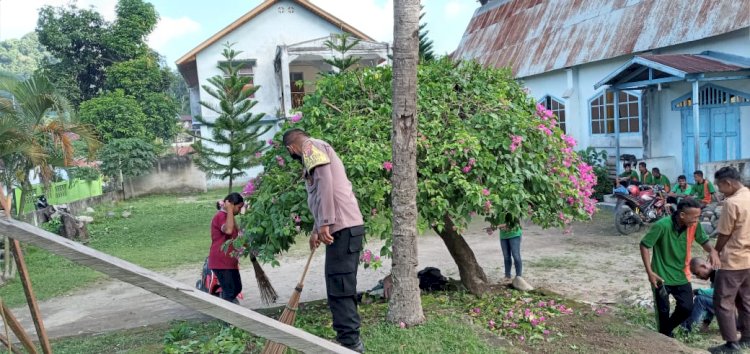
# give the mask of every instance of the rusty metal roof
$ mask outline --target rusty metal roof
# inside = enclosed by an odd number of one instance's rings
[[[691,78],[699,79],[703,74],[716,73],[750,77],[750,58],[743,57],[719,52],[707,51],[698,54],[635,55],[627,62],[595,84],[596,89],[603,85],[626,86],[631,88],[647,86],[672,81],[679,81]]]
[[[494,0],[481,7],[475,12],[453,57],[463,59],[474,59],[485,65],[498,67],[510,66],[517,77],[525,77],[567,67],[680,44],[711,37],[750,27],[750,0],[504,0]]]
[[[737,71],[747,69],[747,66],[742,66],[732,63],[723,62],[719,60],[703,55],[677,54],[672,55],[639,55],[641,58],[662,64],[681,71],[687,74],[700,73],[725,72]]]

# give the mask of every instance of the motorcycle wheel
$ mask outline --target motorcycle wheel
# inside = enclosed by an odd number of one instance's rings
[[[631,208],[623,203],[618,203],[615,212],[615,225],[618,232],[622,235],[628,235],[636,232],[640,230],[642,225],[637,216]]]

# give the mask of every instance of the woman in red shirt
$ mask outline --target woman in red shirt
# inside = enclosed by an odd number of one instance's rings
[[[213,218],[211,225],[211,237],[212,241],[208,259],[208,268],[212,270],[217,277],[221,288],[221,298],[230,302],[239,303],[236,299],[242,289],[241,277],[240,276],[237,258],[233,256],[234,250],[231,243],[225,252],[223,249],[224,244],[229,240],[234,240],[238,235],[239,231],[234,217],[239,214],[244,204],[243,197],[237,193],[231,193],[224,199],[223,204],[217,203],[217,209],[220,209]]]

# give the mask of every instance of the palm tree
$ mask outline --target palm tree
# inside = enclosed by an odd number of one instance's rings
[[[43,183],[48,184],[51,180],[55,167],[66,167],[72,164],[74,156],[72,141],[74,134],[86,142],[91,151],[95,150],[99,144],[90,127],[76,123],[70,104],[64,97],[57,92],[54,86],[46,77],[35,74],[25,80],[0,73],[0,157],[5,167],[5,175],[15,176],[15,184],[22,186],[21,200],[24,200],[25,194],[30,187],[29,175],[32,170],[38,173]],[[19,214],[23,212],[23,203],[17,206]]]

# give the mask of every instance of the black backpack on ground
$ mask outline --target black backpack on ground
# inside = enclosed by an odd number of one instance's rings
[[[445,290],[448,283],[447,278],[443,276],[438,268],[431,267],[427,267],[422,270],[418,272],[419,288],[425,291],[440,291]]]

